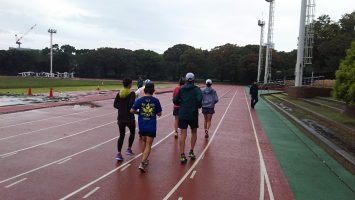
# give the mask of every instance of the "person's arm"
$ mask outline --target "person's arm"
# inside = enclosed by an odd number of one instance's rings
[[[135,95],[137,99],[138,98],[140,93],[140,88],[139,88],[135,91]]]
[[[197,92],[196,97],[198,109],[199,108],[203,107],[202,106],[202,97],[203,99],[202,93],[200,88],[196,87],[196,94]]]
[[[253,86],[251,86],[249,92],[250,96],[252,94],[252,90]]]
[[[178,90],[177,89],[176,87],[173,91],[173,97],[176,95]]]
[[[156,111],[158,116],[160,117],[162,114],[162,108],[159,100],[157,100],[157,108],[156,106],[157,110],[158,111]]]
[[[134,110],[132,107],[130,110],[130,113],[134,114],[138,114],[137,110]]]
[[[173,103],[176,105],[180,105],[181,101],[180,99],[181,97],[181,93],[180,95],[181,92],[181,88],[173,98]]]
[[[134,92],[131,92],[129,102],[129,108],[131,108],[134,104],[135,100],[135,96],[136,97]]]
[[[115,98],[113,106],[115,107],[113,108],[119,109],[119,102],[120,98],[119,97],[119,93],[118,93]]]
[[[214,98],[216,104],[219,100],[218,97],[218,96],[216,91],[214,89]]]
[[[140,103],[139,98],[133,105],[131,109],[130,108],[130,113],[134,114],[138,114],[138,110],[137,112]]]

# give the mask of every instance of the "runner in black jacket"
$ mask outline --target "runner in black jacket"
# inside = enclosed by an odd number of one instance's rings
[[[255,81],[250,88],[250,92],[249,92],[251,96],[251,107],[253,110],[255,106],[258,101],[258,85]]]
[[[127,78],[126,77],[123,81],[123,87],[124,87],[117,95],[114,101],[114,107],[119,110],[118,111],[117,121],[119,129],[120,135],[120,136],[117,143],[117,148],[118,152],[115,160],[122,161],[123,159],[121,152],[122,147],[125,136],[126,129],[126,125],[129,128],[130,132],[128,147],[126,151],[127,156],[128,155],[132,155],[134,154],[132,150],[131,149],[135,136],[135,119],[134,114],[130,113],[130,110],[133,105],[135,101],[135,93],[131,90],[132,84],[132,80]]]

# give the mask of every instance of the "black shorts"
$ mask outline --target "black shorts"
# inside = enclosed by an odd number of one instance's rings
[[[197,128],[199,127],[198,120],[199,119],[191,120],[179,119],[179,128],[182,129],[187,129],[187,128],[189,125],[191,129]]]
[[[156,132],[140,132],[141,137],[142,136],[146,136],[154,138],[156,137]]]
[[[180,115],[179,114],[179,107],[174,107],[173,111],[173,115],[176,116]]]
[[[215,112],[214,108],[202,108],[202,113],[205,114],[214,114]]]

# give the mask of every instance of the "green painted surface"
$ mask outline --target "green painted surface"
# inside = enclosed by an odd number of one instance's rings
[[[287,178],[296,199],[301,200],[355,200],[355,176],[350,173],[346,169],[330,156],[320,147],[311,140],[287,119],[282,115],[272,108],[261,98],[256,106],[256,111],[274,151]]]

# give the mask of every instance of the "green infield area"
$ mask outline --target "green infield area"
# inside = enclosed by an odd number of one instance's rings
[[[99,88],[101,90],[108,90],[121,89],[122,85],[120,80],[111,80],[89,79],[71,79],[49,78],[42,78],[22,77],[18,77],[0,76],[0,93],[4,93],[25,94],[27,93],[29,87],[31,87],[33,93],[37,93],[48,92],[50,87],[52,87],[54,91],[70,91],[91,90],[95,90]],[[175,84],[164,84],[156,83],[156,86],[171,86]],[[133,82],[133,89],[136,85],[136,82]]]

